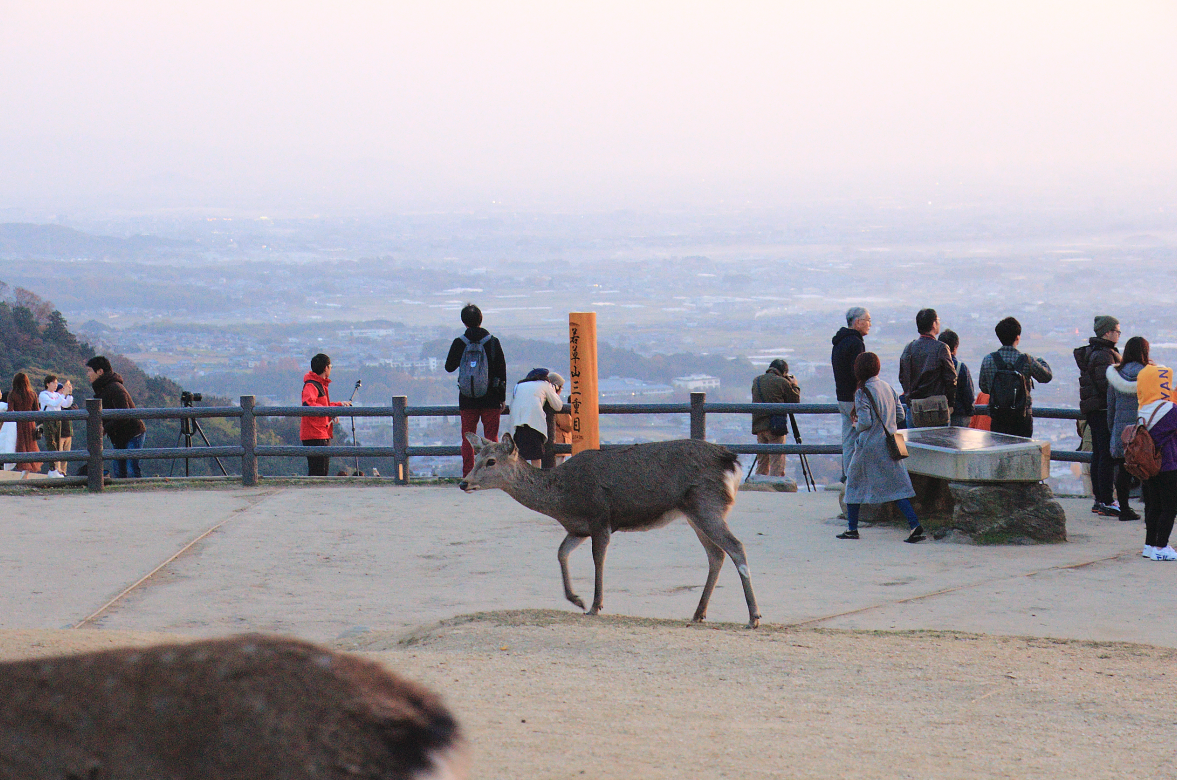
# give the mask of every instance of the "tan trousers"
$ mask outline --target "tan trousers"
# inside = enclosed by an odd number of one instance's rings
[[[785,456],[781,454],[774,455],[759,455],[757,462],[757,475],[783,476]],[[784,436],[775,436],[769,431],[757,432],[757,443],[762,444],[784,444]]]

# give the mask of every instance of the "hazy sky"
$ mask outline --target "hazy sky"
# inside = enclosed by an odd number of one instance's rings
[[[1124,176],[1172,182],[1177,169],[1177,2],[1096,2],[960,2],[552,2],[179,2],[63,2],[0,0],[0,208],[110,203],[195,206],[414,207],[492,203],[559,208],[767,198],[820,190],[821,181],[886,189],[938,179],[1027,183]]]

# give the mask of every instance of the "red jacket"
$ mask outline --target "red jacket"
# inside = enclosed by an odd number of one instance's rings
[[[331,402],[329,396],[329,389],[330,381],[309,370],[304,376],[304,385],[301,397],[302,405],[307,406],[342,406],[342,402]],[[333,433],[333,419],[328,417],[302,417],[300,427],[300,440],[331,440]],[[319,388],[313,382],[322,387],[322,395],[320,395]]]

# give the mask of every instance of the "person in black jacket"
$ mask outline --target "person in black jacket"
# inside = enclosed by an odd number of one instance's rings
[[[842,482],[846,481],[846,469],[857,436],[851,417],[855,407],[855,395],[857,384],[853,369],[855,358],[866,351],[864,337],[870,332],[871,320],[869,311],[861,307],[853,307],[846,312],[847,327],[842,327],[832,339],[833,346],[831,356],[832,367],[836,386],[836,393],[842,424]]]
[[[94,356],[85,363],[87,379],[91,382],[95,397],[101,399],[103,409],[132,409],[136,407],[119,374],[113,371],[110,361],[105,356]],[[137,450],[143,448],[146,426],[141,419],[116,419],[103,424],[104,429],[114,449]],[[139,459],[113,460],[112,475],[116,478],[141,477]]]
[[[480,396],[469,396],[460,391],[459,404],[461,419],[461,449],[463,461],[463,477],[470,472],[474,463],[474,453],[465,433],[477,431],[478,422],[482,422],[484,438],[497,442],[501,415],[505,404],[506,382],[506,365],[504,353],[497,338],[481,327],[483,316],[477,305],[469,303],[461,311],[461,321],[467,326],[463,337],[455,338],[448,353],[445,368],[447,372],[452,373],[460,368],[462,357],[469,343],[483,342],[487,360],[488,382],[485,394]],[[459,372],[459,387],[462,376]]]
[[[1088,344],[1075,349],[1073,354],[1080,373],[1080,410],[1085,416],[1091,432],[1092,444],[1091,478],[1094,496],[1093,513],[1111,517],[1119,517],[1119,506],[1115,502],[1113,494],[1114,475],[1110,447],[1110,433],[1107,422],[1107,367],[1120,364],[1120,357],[1116,344],[1121,334],[1118,320],[1112,316],[1102,315],[1094,317],[1094,337],[1090,338]]]
[[[976,392],[968,366],[958,359],[959,337],[957,333],[950,329],[942,332],[939,336],[939,340],[948,346],[957,374],[955,401],[951,415],[950,424],[955,427],[969,427],[974,413],[974,400],[976,396]]]

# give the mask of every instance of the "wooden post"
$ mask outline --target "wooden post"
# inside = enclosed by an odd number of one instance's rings
[[[258,465],[255,450],[257,443],[257,420],[254,414],[255,396],[251,395],[240,396],[240,403],[243,413],[241,419],[241,444],[243,451],[241,469],[243,486],[251,487],[258,485]]]
[[[573,454],[589,449],[600,449],[596,316],[595,312],[571,312],[569,317],[570,365],[569,377],[572,424],[571,440]]]
[[[690,438],[704,440],[706,439],[706,421],[704,407],[706,392],[690,392],[690,399],[691,408],[690,415]]]
[[[103,474],[103,428],[101,415],[102,411],[102,402],[100,398],[86,399],[86,406],[88,414],[87,427],[87,446],[89,457],[87,469],[88,487],[89,492],[102,492],[104,483]]]
[[[398,484],[409,484],[408,431],[407,396],[392,396],[393,414],[393,436],[395,479]]]

